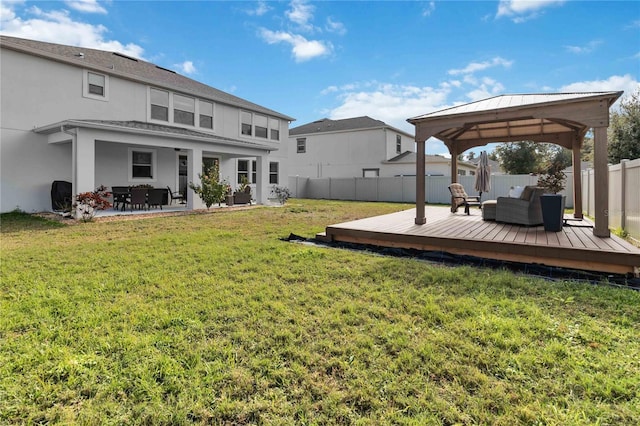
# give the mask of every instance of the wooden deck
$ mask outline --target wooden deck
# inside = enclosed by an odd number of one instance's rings
[[[461,212],[451,213],[448,207],[426,206],[427,224],[415,225],[415,209],[328,226],[324,234],[318,234],[317,239],[325,241],[337,241],[380,246],[445,252],[460,255],[468,255],[488,259],[517,262],[608,273],[638,275],[640,271],[640,249],[614,235],[609,238],[601,238],[593,235],[592,223],[586,220],[579,222],[569,222],[572,226],[566,226],[559,232],[545,232],[542,226],[530,227],[483,221],[479,210],[474,208],[469,216]]]

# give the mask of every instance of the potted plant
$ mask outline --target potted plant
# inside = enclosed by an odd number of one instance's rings
[[[558,162],[552,162],[546,169],[543,174],[539,176],[537,185],[546,191],[540,198],[544,227],[545,231],[552,232],[558,232],[562,230],[566,197],[563,195],[559,194],[565,187],[566,176],[562,170],[562,165]]]
[[[237,189],[234,193],[234,200],[236,204],[251,204],[251,188],[249,184],[248,178],[246,176],[242,176],[240,184]]]

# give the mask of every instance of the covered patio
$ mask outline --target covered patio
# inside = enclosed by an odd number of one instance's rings
[[[623,92],[591,92],[586,93],[503,95],[407,119],[416,129],[417,158],[425,158],[425,142],[432,137],[442,140],[448,148],[452,159],[471,148],[498,142],[530,141],[557,144],[572,151],[573,169],[574,219],[583,219],[580,154],[585,135],[591,130],[594,136],[595,222],[583,220],[584,226],[565,227],[559,232],[545,232],[542,226],[530,227],[483,221],[478,209],[470,216],[452,213],[449,209],[426,207],[425,202],[425,162],[416,162],[416,208],[404,212],[330,226],[318,237],[327,241],[339,241],[395,247],[442,251],[484,258],[605,272],[639,275],[640,271],[640,249],[610,234],[608,215],[609,187],[607,165],[607,128],[609,124],[609,109]],[[457,162],[451,161],[451,183],[457,182]]]

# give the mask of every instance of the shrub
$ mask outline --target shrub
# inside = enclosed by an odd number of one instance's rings
[[[285,204],[288,199],[289,199],[291,195],[290,191],[287,187],[283,187],[275,185],[274,185],[272,189],[272,193],[275,194],[276,197],[280,203],[281,204]]]
[[[94,192],[86,192],[77,194],[73,206],[76,211],[76,217],[85,222],[92,220],[97,210],[103,210],[111,207],[111,203],[107,199],[111,194],[106,187],[101,185]]]
[[[219,204],[224,201],[227,195],[230,195],[232,190],[230,184],[225,180],[220,180],[219,175],[219,164],[215,164],[204,174],[199,174],[201,185],[196,185],[192,182],[189,183],[189,187],[199,196],[208,209],[215,203]]]

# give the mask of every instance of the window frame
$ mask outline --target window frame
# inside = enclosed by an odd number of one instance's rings
[[[396,152],[397,154],[401,154],[402,152],[402,140],[401,135],[396,135]]]
[[[188,94],[177,92],[154,86],[147,86],[147,121],[153,122],[191,128],[210,132],[214,130],[215,126],[215,116],[216,102]],[[155,104],[152,101],[152,95],[154,91],[165,93],[167,97],[167,105]],[[193,101],[192,111],[177,107],[175,96]],[[192,119],[191,122],[184,122],[176,121],[176,111],[184,112],[186,114],[190,114]],[[153,111],[154,107],[166,109],[166,120],[153,117]],[[201,124],[204,117],[210,124],[210,126],[205,126]],[[208,105],[207,112],[202,106]]]
[[[128,147],[128,182],[157,182],[157,150],[150,148],[138,148]],[[150,171],[151,177],[135,177],[133,170],[134,165],[133,160],[134,154],[135,152],[146,153],[150,153],[151,155]]]
[[[87,70],[83,70],[83,97],[85,98],[102,101],[109,101],[109,75],[93,71]],[[101,95],[95,93],[91,93],[90,88],[90,74],[96,75],[104,78],[103,94]]]
[[[163,123],[173,123],[172,116],[172,97],[170,91],[152,87],[149,87],[149,118],[151,121],[155,121]],[[154,104],[152,99],[152,95],[153,91],[162,92],[167,93],[167,105]],[[166,113],[167,119],[155,118],[153,115],[153,106],[166,109]]]
[[[176,124],[185,125],[195,127],[196,107],[196,98],[190,96],[186,96],[178,93],[172,93],[173,101],[173,123]],[[184,109],[178,108],[177,103],[178,103],[176,97],[181,98],[185,100],[189,100],[191,102],[192,112]],[[177,121],[175,117],[182,117],[180,116],[190,117],[190,122]],[[179,112],[179,114],[175,113]]]
[[[237,169],[236,178],[236,183],[241,185],[242,181],[242,177],[244,176],[247,180],[249,179],[249,175],[251,172],[249,168],[250,164],[249,163],[250,160],[246,159],[238,159],[236,165]],[[246,163],[246,170],[241,170],[240,166],[241,162]]]
[[[279,162],[269,162],[269,184],[279,185]],[[271,169],[274,164],[275,166],[275,172]],[[273,176],[275,176],[275,179],[273,179]]]
[[[375,178],[379,177],[380,169],[378,168],[363,168],[362,171],[362,177],[365,178]],[[374,176],[367,176],[367,172],[374,172],[377,174]]]
[[[306,143],[307,139],[305,138],[297,138],[296,141],[296,148],[297,146],[296,153],[298,154],[302,153],[306,153]]]
[[[252,160],[251,167],[251,173],[252,177],[251,182],[252,184],[256,184],[257,180],[257,160]]]

